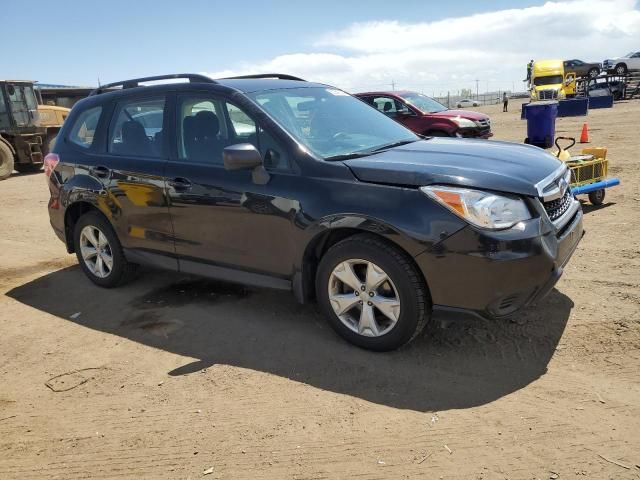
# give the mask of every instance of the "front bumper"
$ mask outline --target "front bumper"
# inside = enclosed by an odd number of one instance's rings
[[[493,136],[493,134],[490,127],[471,127],[467,128],[460,128],[456,131],[456,135],[465,138],[474,138],[487,139]]]
[[[564,267],[571,257],[584,233],[582,212],[579,208],[570,220],[558,231],[547,218],[538,217],[522,223],[522,229],[513,228],[505,231],[490,232],[467,226],[415,258],[427,281],[435,310],[446,310],[465,311],[491,318],[508,316],[520,309],[541,299],[549,293],[563,273]]]

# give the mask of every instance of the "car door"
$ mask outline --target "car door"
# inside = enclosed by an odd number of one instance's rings
[[[564,67],[565,75],[568,73],[575,73],[577,77],[587,75],[584,67],[584,63],[578,60],[571,60],[566,62]]]
[[[402,102],[390,96],[385,96],[379,95],[371,98],[370,103],[380,111],[389,117],[407,127],[410,128],[410,114],[411,110]]]
[[[132,98],[120,101],[114,106],[108,130],[106,151],[95,158],[89,170],[91,175],[99,179],[103,184],[106,195],[99,198],[102,210],[108,213],[130,260],[152,261],[166,268],[177,268],[172,228],[165,188],[164,172],[168,158],[165,126],[169,126],[166,95],[153,95],[140,98]]]
[[[293,249],[292,221],[299,208],[298,202],[272,193],[284,190],[294,174],[284,149],[270,134],[258,127],[252,118],[222,95],[198,94],[178,94],[176,100],[175,157],[169,161],[166,174],[172,221],[175,234],[176,249],[181,271],[217,276],[221,268],[234,268],[284,277],[291,274]],[[265,185],[254,183],[251,170],[228,171],[224,168],[222,154],[224,147],[240,143],[252,143],[261,151],[270,177]]]
[[[628,69],[639,70],[640,70],[640,52],[635,52],[637,53],[633,54],[629,60],[628,67]]]

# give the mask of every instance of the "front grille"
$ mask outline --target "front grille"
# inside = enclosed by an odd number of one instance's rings
[[[551,221],[554,221],[560,218],[570,207],[572,203],[573,198],[571,193],[568,188],[563,197],[552,201],[544,202],[543,201],[543,205]]]
[[[558,93],[558,91],[553,89],[549,89],[545,90],[541,90],[538,92],[538,96],[540,100],[552,100],[557,99]]]
[[[489,127],[490,125],[490,121],[487,119],[481,119],[483,120],[479,120],[476,122],[479,127]]]

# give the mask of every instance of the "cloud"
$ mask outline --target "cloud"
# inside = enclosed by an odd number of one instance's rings
[[[343,30],[324,33],[312,46],[313,51],[286,54],[254,64],[244,64],[223,72],[211,72],[212,76],[265,72],[280,72],[293,74],[312,80],[333,84],[352,91],[372,89],[390,89],[392,81],[399,88],[413,89],[436,95],[464,88],[475,88],[475,80],[479,79],[479,90],[522,89],[526,63],[532,58],[579,58],[590,61],[599,61],[640,48],[640,13],[637,0],[575,0],[564,2],[547,2],[539,6],[503,10],[429,22],[405,23],[394,21],[379,21],[353,24]]]

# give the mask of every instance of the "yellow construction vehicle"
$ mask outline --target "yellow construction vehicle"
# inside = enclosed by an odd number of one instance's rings
[[[66,108],[46,105],[41,105],[35,92],[34,81],[0,80],[0,180],[7,178],[15,168],[19,172],[35,172],[42,168],[44,157],[52,146],[56,136],[70,110]]]

